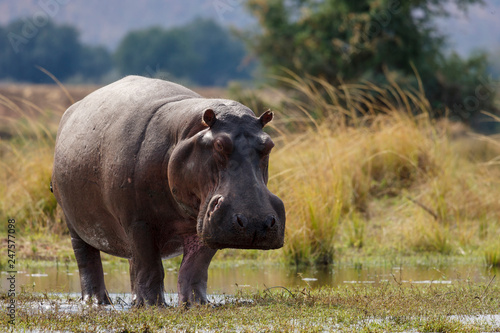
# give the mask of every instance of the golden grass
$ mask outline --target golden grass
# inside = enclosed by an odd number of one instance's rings
[[[63,231],[61,219],[58,212],[56,200],[50,191],[50,179],[52,170],[53,150],[58,118],[52,111],[43,110],[29,101],[20,99],[15,102],[3,95],[0,95],[0,106],[9,110],[8,115],[1,116],[3,138],[0,139],[0,216],[4,221],[8,218],[16,218],[17,234],[32,237],[43,232],[59,233]]]
[[[483,249],[485,244],[498,241],[500,233],[500,166],[498,162],[500,151],[499,141],[481,136],[467,139],[469,152],[452,140],[454,124],[446,121],[436,122],[429,117],[428,102],[420,91],[402,90],[399,86],[375,87],[369,83],[334,87],[321,80],[294,78],[290,83],[297,93],[297,99],[287,99],[288,113],[281,115],[296,123],[300,121],[310,124],[303,133],[281,132],[280,145],[271,159],[270,188],[284,200],[287,210],[287,236],[284,253],[289,262],[297,263],[331,263],[338,252],[363,249],[364,253],[381,253],[406,254],[424,252],[463,254]]]
[[[498,138],[467,134],[465,127],[445,120],[435,121],[429,115],[429,104],[421,92],[410,89],[405,90],[394,84],[380,88],[368,82],[334,87],[319,79],[295,77],[287,82],[293,87],[292,92],[281,98],[283,105],[272,130],[277,146],[271,157],[269,188],[285,201],[287,212],[286,244],[283,251],[271,252],[277,256],[283,254],[287,261],[296,264],[332,263],[337,256],[352,253],[375,255],[387,254],[400,255],[428,252],[450,254],[476,254],[486,258],[491,244],[497,244],[500,231],[500,147]],[[31,101],[16,97],[15,102],[0,94],[0,106],[9,110],[0,130],[8,135],[0,136],[0,218],[16,217],[20,233],[24,234],[30,247],[24,254],[37,256],[47,246],[47,237],[62,236],[66,230],[54,198],[49,189],[55,134],[62,108],[40,108]],[[3,233],[6,222],[0,228]]]

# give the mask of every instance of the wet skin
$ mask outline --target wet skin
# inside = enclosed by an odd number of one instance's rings
[[[207,272],[211,260],[218,249],[229,248],[256,249],[277,249],[283,246],[285,225],[285,209],[282,201],[267,189],[269,155],[274,145],[270,137],[262,129],[273,117],[272,112],[265,112],[258,119],[250,109],[234,101],[222,99],[206,99],[186,88],[170,82],[134,76],[129,76],[94,92],[68,109],[63,115],[57,135],[52,182],[53,192],[65,215],[79,269],[83,300],[91,299],[102,305],[110,302],[104,283],[100,251],[129,259],[132,292],[135,305],[164,305],[163,284],[164,272],[161,260],[183,254],[178,280],[179,303],[183,304],[206,303]]]

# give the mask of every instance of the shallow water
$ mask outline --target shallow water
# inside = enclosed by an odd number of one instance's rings
[[[462,281],[469,280],[476,283],[488,283],[498,271],[489,270],[481,264],[451,265],[453,264],[419,265],[406,266],[385,263],[371,267],[362,267],[362,265],[349,264],[339,265],[331,269],[320,270],[314,269],[298,270],[281,265],[265,263],[260,265],[258,261],[249,261],[241,263],[228,265],[214,265],[209,269],[208,294],[234,294],[240,288],[261,289],[278,286],[289,287],[308,287],[334,286],[357,283],[366,284],[373,284],[396,281],[404,283],[435,284],[449,284],[455,281]],[[79,274],[76,264],[63,264],[47,263],[43,265],[35,265],[18,271],[16,275],[16,291],[76,293],[80,292]],[[108,291],[115,294],[130,293],[130,283],[127,263],[115,263],[104,263],[105,281]],[[177,288],[177,269],[168,267],[165,271],[165,292],[170,293],[175,293]],[[3,291],[8,290],[9,284],[7,272],[2,272],[1,287]]]
[[[98,307],[102,309],[113,310],[128,310],[132,308],[132,298],[130,293],[110,293],[109,295],[112,305],[104,305],[99,306],[95,304],[88,304],[81,302],[81,297],[80,293],[73,292],[71,293],[52,293],[42,294],[49,296],[49,300],[45,300],[36,302],[26,302],[25,305],[29,307],[31,311],[36,312],[50,311],[77,312],[89,307]],[[207,295],[207,299],[211,304],[220,305],[237,302],[235,297],[224,295]],[[165,301],[168,306],[178,306],[178,297],[177,293],[165,293]],[[238,302],[252,302],[249,300],[241,299],[237,299]],[[57,303],[57,310],[54,308]],[[34,294],[43,295],[38,293]]]
[[[282,265],[248,261],[237,264],[216,264],[209,269],[208,292],[208,300],[214,304],[222,304],[235,301],[234,295],[241,288],[256,290],[281,286],[286,288],[303,287],[339,286],[357,284],[377,284],[389,282],[427,284],[449,284],[469,281],[486,285],[499,282],[494,278],[500,271],[488,269],[481,264],[465,264],[455,265],[448,263],[400,265],[384,262],[364,267],[360,264],[346,263],[324,270],[307,269],[303,270],[290,269]],[[64,264],[44,263],[25,268],[16,274],[16,292],[22,291],[48,293],[50,297],[46,301],[28,302],[23,305],[34,313],[52,312],[78,313],[90,306],[79,301],[80,297],[79,274],[75,264]],[[104,263],[105,280],[113,304],[101,308],[107,310],[128,311],[131,307],[131,300],[128,263],[124,262],[118,263]],[[171,306],[176,306],[178,298],[176,293],[177,269],[168,267],[165,271],[165,302]],[[449,316],[454,320],[483,327],[486,323],[494,327],[500,327],[500,314],[481,316]],[[1,290],[5,291],[9,288],[8,273],[1,272]],[[357,326],[362,327],[365,323],[361,322],[350,327],[355,332]],[[382,322],[388,319],[369,319]],[[416,329],[407,332],[418,332]],[[332,326],[324,329],[331,330]],[[245,299],[238,299],[241,303]]]

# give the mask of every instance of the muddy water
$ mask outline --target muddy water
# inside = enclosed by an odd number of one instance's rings
[[[299,270],[287,268],[283,265],[265,263],[261,264],[257,261],[248,261],[237,264],[227,265],[215,264],[209,271],[208,290],[209,294],[233,294],[240,288],[263,289],[267,287],[282,286],[290,288],[308,286],[312,287],[345,285],[354,283],[373,284],[396,281],[406,283],[440,283],[447,284],[459,281],[469,280],[478,283],[488,283],[494,275],[500,272],[487,269],[483,264],[439,265],[412,266],[384,264],[371,267],[364,267],[360,265],[348,264],[338,265],[331,269],[320,270],[314,269]],[[16,275],[16,288],[18,292],[22,290],[38,292],[47,292],[78,293],[80,290],[78,269],[75,264],[48,263],[41,265],[37,264],[27,268],[21,268]],[[109,293],[130,293],[130,287],[128,263],[104,263],[105,280]],[[176,292],[177,276],[177,269],[168,267],[165,271],[165,289],[167,293]],[[8,289],[7,273],[2,271],[1,288],[3,292]]]

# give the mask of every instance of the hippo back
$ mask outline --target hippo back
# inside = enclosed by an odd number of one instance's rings
[[[55,195],[65,214],[70,232],[76,233],[87,242],[100,250],[119,256],[128,257],[128,250],[126,245],[126,220],[134,219],[130,214],[153,214],[145,209],[138,209],[136,183],[148,188],[149,202],[161,202],[164,209],[169,210],[170,195],[158,178],[162,175],[168,151],[175,142],[177,134],[175,127],[161,126],[152,121],[160,109],[168,109],[168,105],[181,101],[202,98],[198,94],[182,86],[166,81],[133,76],[129,76],[94,92],[70,107],[62,117],[57,136],[52,180]],[[136,170],[142,149],[147,153],[148,169]],[[138,177],[150,177],[149,179],[136,182]],[[155,148],[144,149],[147,145]],[[154,136],[146,134],[154,131]]]

